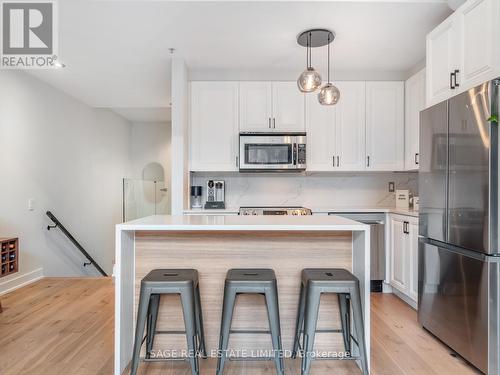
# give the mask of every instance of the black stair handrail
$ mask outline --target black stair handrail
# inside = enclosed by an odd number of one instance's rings
[[[51,220],[55,225],[48,225],[47,230],[53,229],[58,227],[62,232],[73,244],[87,259],[90,262],[84,262],[84,267],[91,264],[104,276],[108,276],[106,273],[92,257],[88,253],[71,234],[50,211],[47,211],[46,214]]]

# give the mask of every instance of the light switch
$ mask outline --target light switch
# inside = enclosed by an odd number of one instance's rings
[[[28,210],[30,211],[34,211],[35,200],[32,198],[31,197],[28,201]]]
[[[395,192],[395,183],[393,182],[389,182],[388,184],[388,188],[389,192]]]

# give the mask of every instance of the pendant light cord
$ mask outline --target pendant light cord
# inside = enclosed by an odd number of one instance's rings
[[[328,59],[327,57],[328,65],[327,75],[328,77],[328,83],[330,83],[330,32],[328,35]]]
[[[309,60],[307,63],[307,69],[312,68],[312,64],[311,47],[311,40],[312,36],[310,32],[309,34],[309,38],[307,38],[307,55],[309,59]]]

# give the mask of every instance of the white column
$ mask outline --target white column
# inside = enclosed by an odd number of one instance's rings
[[[189,187],[188,146],[188,71],[183,59],[175,56],[172,60],[171,79],[172,115],[171,161],[171,201],[172,215],[182,215],[185,208],[188,208]]]

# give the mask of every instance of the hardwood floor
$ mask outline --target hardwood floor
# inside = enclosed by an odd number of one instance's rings
[[[69,375],[112,374],[113,370],[114,285],[110,278],[81,279],[61,278],[47,278],[1,297],[4,311],[0,315],[0,374],[7,375]],[[373,294],[372,299],[372,362],[371,371],[372,375],[423,374],[445,374],[456,375],[479,374],[461,359],[453,356],[451,351],[419,326],[416,320],[416,312],[393,295]],[[228,364],[226,375],[245,375],[274,374],[274,368],[270,362],[234,362]],[[158,375],[190,375],[187,364],[179,362],[141,364],[139,374]],[[312,374],[359,374],[357,367],[351,362],[329,361],[313,362]],[[201,365],[201,374],[215,374],[215,360],[202,360]],[[300,361],[286,360],[286,374],[300,374]]]

